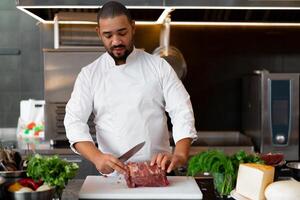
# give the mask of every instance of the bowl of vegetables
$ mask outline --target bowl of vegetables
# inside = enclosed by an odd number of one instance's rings
[[[40,199],[46,200],[50,200],[54,197],[55,193],[55,187],[52,187],[40,180],[41,181],[35,181],[31,178],[22,178],[17,181],[6,184],[5,188],[6,192],[5,195],[5,199],[14,200],[42,200]]]
[[[27,178],[22,178],[15,181],[11,183],[6,186],[6,199],[17,200],[35,199],[38,200],[51,200],[54,198],[61,199],[62,193],[69,180],[75,176],[79,166],[75,163],[71,163],[61,159],[58,155],[50,156],[44,156],[37,154],[28,157],[27,168],[26,172]]]

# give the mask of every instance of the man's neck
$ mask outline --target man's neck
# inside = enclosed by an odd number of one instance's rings
[[[122,65],[126,63],[126,59],[124,60],[125,59],[121,60],[115,60],[115,64],[118,65]]]

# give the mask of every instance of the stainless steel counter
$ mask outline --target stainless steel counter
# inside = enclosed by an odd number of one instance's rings
[[[72,179],[74,180],[70,180],[68,184],[64,190],[62,196],[62,200],[77,200],[79,197],[79,192],[83,183],[85,179]]]
[[[210,149],[218,149],[223,151],[228,154],[232,154],[240,150],[244,150],[249,153],[254,151],[254,147],[251,138],[240,133],[236,131],[199,131],[197,134],[198,138],[192,145],[190,151],[191,156],[203,151]],[[2,144],[5,146],[11,147],[17,150],[24,155],[34,151],[37,153],[48,155],[58,154],[63,155],[75,155],[73,151],[70,148],[68,142],[58,148],[52,146],[49,140],[44,140],[36,138],[18,138],[14,135],[8,134],[2,134],[1,139]]]

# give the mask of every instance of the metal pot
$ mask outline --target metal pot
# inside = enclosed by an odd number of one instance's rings
[[[54,189],[45,191],[31,192],[26,192],[22,193],[14,192],[7,192],[5,197],[9,200],[52,200],[54,196]]]
[[[52,200],[54,197],[55,192],[55,188],[53,187],[52,189],[43,191],[24,192],[9,192],[7,189],[11,183],[9,184],[5,184],[4,188],[5,192],[5,199],[10,200]]]
[[[7,181],[2,177],[0,175],[0,199],[4,199],[4,188],[3,190],[4,186],[3,188],[5,182]]]
[[[285,165],[289,168],[290,168],[290,169],[292,173],[292,177],[298,181],[300,181],[300,162],[290,162]]]

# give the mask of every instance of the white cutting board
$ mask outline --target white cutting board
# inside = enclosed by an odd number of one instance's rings
[[[167,176],[170,185],[165,187],[148,187],[128,188],[124,179],[123,176],[115,177],[93,176],[87,176],[83,184],[79,193],[79,199],[198,199],[198,200],[202,199],[202,193],[193,177],[177,176]]]

